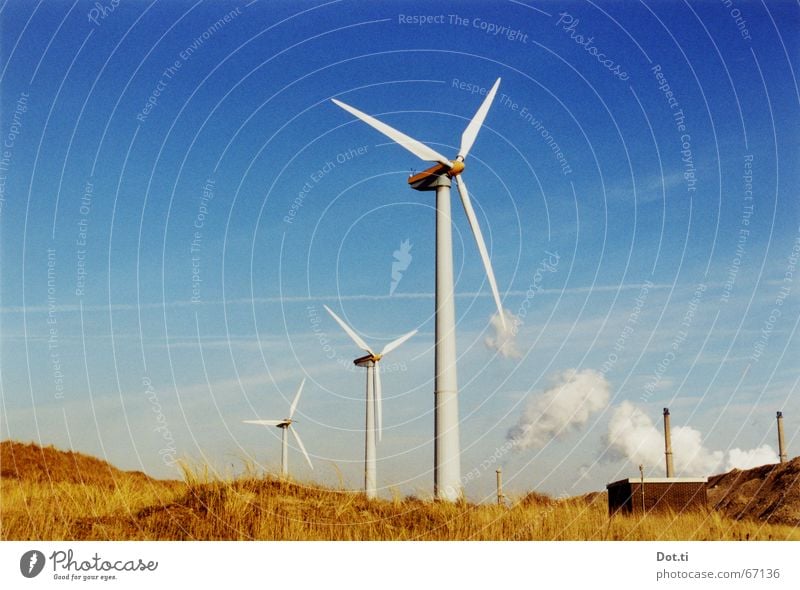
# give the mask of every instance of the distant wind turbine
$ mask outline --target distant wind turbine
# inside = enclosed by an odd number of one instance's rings
[[[454,501],[462,497],[460,457],[454,292],[453,273],[451,202],[450,195],[451,179],[455,178],[463,207],[476,242],[503,328],[506,322],[491,262],[462,174],[465,160],[485,119],[502,80],[498,78],[462,135],[459,152],[455,160],[450,160],[431,148],[365,113],[335,99],[331,101],[423,160],[438,162],[435,166],[410,177],[407,182],[413,189],[421,191],[436,191],[436,247],[435,374],[435,429],[434,484],[436,499]]]
[[[394,350],[415,334],[417,330],[412,331],[389,343],[383,348],[380,354],[376,354],[353,329],[340,318],[328,307],[324,306],[326,310],[348,335],[358,347],[369,354],[354,360],[356,366],[365,367],[367,375],[366,384],[366,416],[365,439],[365,491],[368,498],[372,499],[377,497],[376,445],[375,432],[378,432],[378,439],[382,439],[382,391],[379,362],[385,355]]]
[[[244,420],[243,423],[267,426],[274,426],[282,429],[281,477],[288,477],[288,440],[287,431],[291,431],[310,468],[313,468],[310,458],[302,441],[292,424],[294,415],[305,383],[305,379],[303,379],[291,404],[288,417],[282,420]]]

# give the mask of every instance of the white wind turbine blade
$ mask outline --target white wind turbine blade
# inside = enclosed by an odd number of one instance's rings
[[[501,80],[499,77],[463,133],[458,158],[465,159],[473,144],[484,121],[498,89]]]
[[[427,161],[433,161],[441,163],[449,168],[452,166],[450,160],[426,145],[353,107],[335,99],[331,99],[333,103],[347,111],[394,141],[421,159]]]
[[[381,356],[385,355],[399,347],[402,344],[417,333],[417,330],[414,330],[387,344],[383,349],[381,353]]]
[[[305,377],[301,382],[301,383],[297,391],[294,399],[291,404],[288,418],[291,419],[295,413],[305,382]]]
[[[278,426],[286,422],[283,420],[243,420],[243,423],[250,424],[260,425],[265,426]]]
[[[374,381],[374,388],[376,416],[376,428],[378,435],[378,441],[382,440],[382,388],[380,375],[379,362],[375,362],[373,371]]]
[[[300,449],[304,455],[308,463],[309,467],[313,470],[313,466],[311,462],[310,458],[299,436],[294,428],[290,424],[289,429],[292,433]]]
[[[462,203],[478,247],[497,308],[500,315],[501,322],[504,329],[506,328],[505,316],[502,306],[497,285],[488,252],[465,184],[460,174],[456,178]]]
[[[351,328],[328,307],[324,305],[325,309],[350,337],[358,347],[364,350],[370,354],[374,354],[370,348],[358,335],[355,331]]]

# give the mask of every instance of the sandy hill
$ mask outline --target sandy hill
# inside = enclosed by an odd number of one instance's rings
[[[42,447],[32,443],[27,444],[15,441],[1,441],[0,446],[0,478],[48,483],[53,482],[81,483],[102,486],[113,486],[122,479],[135,479],[144,482],[151,481],[150,477],[141,472],[135,471],[128,472],[117,469],[105,461],[85,454],[69,451],[63,451],[52,446]]]
[[[709,505],[735,519],[754,519],[771,523],[800,526],[800,456],[782,464],[766,465],[743,471],[735,469],[727,473],[709,477],[708,488]]]

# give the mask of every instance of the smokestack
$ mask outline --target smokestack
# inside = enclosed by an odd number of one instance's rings
[[[785,446],[785,442],[783,424],[783,416],[781,411],[777,411],[777,416],[778,443],[779,451],[779,460],[781,464],[785,463],[787,460],[787,454]]]
[[[645,484],[644,471],[643,464],[640,464],[639,467],[641,485],[640,483],[641,492],[642,516],[645,516],[646,511],[645,494],[645,487],[644,489]]]
[[[666,468],[666,477],[670,478],[674,476],[674,470],[671,437],[670,414],[668,407],[663,409],[664,431],[665,446]]]
[[[504,495],[502,489],[502,469],[498,468],[496,471],[497,495],[497,501],[498,505],[504,505]]]

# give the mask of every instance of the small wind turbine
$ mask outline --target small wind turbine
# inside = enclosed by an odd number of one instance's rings
[[[274,426],[282,429],[281,477],[288,477],[288,440],[287,431],[291,431],[310,468],[313,470],[313,466],[303,443],[292,424],[292,419],[295,412],[305,383],[305,379],[303,379],[290,406],[289,416],[282,420],[244,420],[243,423],[267,426]]]
[[[356,345],[368,354],[353,361],[356,366],[365,367],[367,372],[366,387],[366,416],[365,439],[365,491],[368,498],[372,499],[377,497],[376,452],[375,432],[377,431],[379,441],[382,437],[382,388],[381,384],[379,362],[385,355],[394,350],[415,334],[417,330],[412,331],[389,343],[384,347],[380,354],[376,354],[359,336],[359,335],[329,308],[324,306],[326,310],[350,337]]]
[[[461,175],[465,168],[464,161],[476,138],[496,94],[501,80],[498,78],[462,135],[459,152],[455,160],[450,160],[431,148],[353,107],[332,98],[334,103],[377,130],[423,160],[438,162],[434,166],[409,178],[408,183],[413,189],[421,191],[436,191],[436,237],[435,384],[435,446],[434,485],[436,499],[454,501],[462,497],[457,386],[455,318],[452,246],[452,226],[450,193],[451,179],[455,177],[463,207],[478,247],[503,328],[506,324],[499,293],[487,249],[465,184]]]

